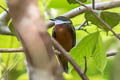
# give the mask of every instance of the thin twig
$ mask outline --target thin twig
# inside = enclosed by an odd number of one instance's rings
[[[74,29],[79,30],[80,30],[84,27],[87,22],[86,20],[78,27]]]
[[[0,53],[8,53],[19,52],[23,52],[25,51],[21,48],[12,49],[14,48],[12,48],[6,49],[0,48]],[[107,51],[107,57],[114,56],[117,54],[117,51]],[[59,51],[54,50],[54,51],[57,55],[60,54],[62,53],[57,52]]]
[[[81,76],[82,80],[90,80],[88,78],[81,69],[79,65],[78,67],[78,64],[73,60],[71,56],[68,55],[70,54],[66,51],[64,49],[54,38],[51,38],[54,45],[60,52],[61,50],[61,52],[71,64],[79,75]]]
[[[8,13],[9,13],[7,9],[6,9],[0,5],[0,9],[1,8]]]
[[[76,1],[76,2],[84,7],[89,11],[91,11],[96,18],[109,30],[111,31],[116,38],[120,40],[120,36],[118,35],[113,31],[111,26],[110,26],[106,23],[105,23],[103,19],[102,19],[98,16],[97,15],[93,10],[88,7],[83,3],[77,0]]]
[[[25,51],[21,48],[14,49],[10,48],[11,49],[0,49],[0,53],[9,53],[18,52],[22,52]]]
[[[85,65],[84,74],[86,74],[87,70],[87,59],[85,55],[84,60],[85,58]]]

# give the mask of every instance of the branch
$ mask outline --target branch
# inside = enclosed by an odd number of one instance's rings
[[[37,4],[37,0],[7,0],[7,4],[9,9],[9,13],[13,21],[13,23],[15,30],[17,34],[17,38],[18,36],[20,40],[24,49],[24,53],[26,57],[27,67],[28,72],[29,76],[29,80],[64,80],[62,75],[62,71],[60,66],[52,49],[52,46],[50,36],[47,31],[47,28],[42,16],[41,17],[41,13]]]
[[[6,9],[2,6],[0,4],[0,8],[1,8],[8,13],[9,13],[7,9]]]
[[[0,53],[7,53],[20,52],[24,52],[23,48],[14,48],[16,49],[12,48],[4,49],[5,48],[0,48]],[[117,51],[107,51],[107,57],[115,56],[117,53]],[[56,53],[56,51],[54,51],[57,55],[61,53]],[[69,54],[69,53],[68,52],[68,54]],[[66,56],[65,55],[65,57],[66,57]]]
[[[95,4],[96,10],[104,10],[113,8],[120,7],[120,0],[115,0],[117,1],[110,1],[98,3]],[[82,6],[80,7],[78,7],[62,15],[63,16],[70,18],[72,18],[83,13],[85,10],[88,10]],[[54,22],[50,21],[47,23],[47,27],[50,27],[54,25]],[[93,5],[90,4],[86,5],[88,8],[92,8],[92,6]]]
[[[8,53],[19,52],[23,52],[24,51],[23,48],[19,48],[15,49],[9,48],[11,49],[0,49],[0,53]]]
[[[80,26],[75,28],[75,30],[79,30],[84,29],[82,28],[86,26],[86,23],[88,23],[86,19]]]

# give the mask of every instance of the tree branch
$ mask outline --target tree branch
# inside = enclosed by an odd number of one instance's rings
[[[120,0],[115,0],[117,1],[110,1],[98,3],[95,4],[96,10],[104,10],[113,8],[120,7]],[[85,7],[81,6],[82,7],[78,7],[72,10],[71,10],[68,12],[62,15],[63,16],[70,18],[72,18],[78,15],[83,13],[86,9]],[[47,27],[50,27],[54,25],[54,22],[53,21],[49,21],[47,24]],[[93,5],[90,4],[86,5],[88,8],[92,8],[92,6]]]
[[[12,53],[17,52],[15,53],[20,52],[24,52],[23,48],[10,48],[6,49],[4,48],[0,48],[0,53]],[[117,51],[107,51],[107,57],[115,56],[117,53]],[[61,53],[56,53],[57,55]],[[68,54],[69,54],[69,53],[68,52]],[[66,56],[65,55],[65,57],[66,57]]]
[[[7,0],[7,4],[9,9],[9,13],[13,21],[13,23],[15,30],[17,34],[17,38],[18,36],[20,40],[24,49],[24,53],[26,57],[27,67],[27,68],[29,75],[29,79],[32,80],[64,80],[62,74],[62,72],[60,66],[57,61],[56,57],[52,49],[52,43],[50,37],[50,36],[47,31],[47,28],[42,16],[41,17],[41,13],[37,4],[37,0]]]
[[[2,6],[0,4],[0,8],[1,8],[8,13],[9,13],[7,9],[6,9]]]
[[[0,53],[8,53],[19,52],[23,52],[24,51],[23,48],[19,48],[13,49],[15,48],[4,49],[0,48]]]

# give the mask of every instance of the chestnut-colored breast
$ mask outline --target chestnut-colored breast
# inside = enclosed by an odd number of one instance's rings
[[[71,29],[68,24],[59,24],[57,25],[56,25],[54,29],[53,36],[62,46],[66,51],[69,51],[73,46],[74,41],[73,40],[73,35],[71,34],[72,32],[71,31],[72,27]]]

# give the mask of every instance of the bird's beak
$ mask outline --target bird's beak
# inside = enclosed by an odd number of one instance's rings
[[[56,20],[53,18],[49,20],[54,21]]]

